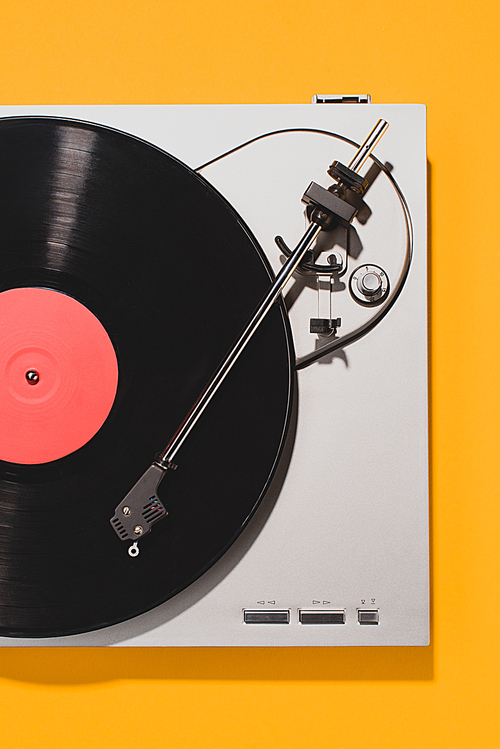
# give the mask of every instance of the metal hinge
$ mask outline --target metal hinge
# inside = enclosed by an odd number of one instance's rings
[[[311,103],[316,104],[371,104],[371,96],[367,93],[362,95],[313,95]]]

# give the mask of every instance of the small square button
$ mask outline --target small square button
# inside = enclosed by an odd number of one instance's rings
[[[358,610],[358,623],[362,625],[379,625],[379,610]]]

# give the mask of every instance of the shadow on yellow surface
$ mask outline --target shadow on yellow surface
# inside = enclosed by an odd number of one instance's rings
[[[172,680],[333,681],[431,681],[434,674],[432,645],[427,647],[340,648],[133,648],[124,649],[104,648],[19,648],[3,650],[0,678],[39,684],[72,685],[106,682],[128,679],[151,680]]]

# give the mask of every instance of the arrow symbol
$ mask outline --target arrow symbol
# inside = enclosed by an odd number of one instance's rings
[[[256,602],[259,604],[264,605],[265,603],[265,601],[263,600],[259,601]]]
[[[324,599],[323,604],[329,604],[332,602],[325,600]]]
[[[312,603],[315,604],[319,604],[322,603],[318,600],[313,600]]]
[[[274,600],[270,600],[272,601],[268,601],[268,604],[274,604],[277,602]]]

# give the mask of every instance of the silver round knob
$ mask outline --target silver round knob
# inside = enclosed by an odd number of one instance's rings
[[[376,273],[372,272],[368,272],[360,276],[357,280],[357,286],[359,290],[363,295],[368,296],[372,296],[376,294],[380,290],[382,282],[381,277]]]
[[[389,296],[389,280],[385,271],[379,266],[371,264],[365,264],[355,269],[351,275],[349,282],[349,290],[354,300],[358,303],[365,306],[373,306],[381,303]]]

